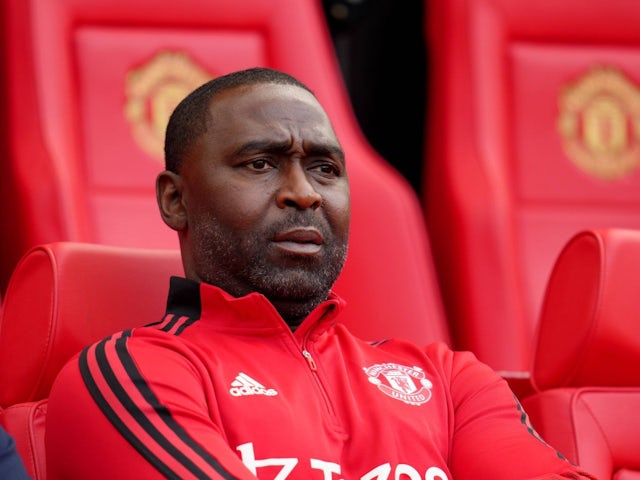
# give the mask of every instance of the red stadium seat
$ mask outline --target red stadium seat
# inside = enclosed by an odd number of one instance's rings
[[[639,445],[640,417],[636,414],[640,406],[640,299],[637,288],[640,283],[640,230],[604,229],[583,231],[572,238],[562,251],[554,267],[544,298],[532,375],[537,392],[521,401],[533,425],[543,438],[564,453],[572,461],[581,465],[600,479],[630,480],[640,478],[640,450]]]
[[[45,479],[44,436],[44,421],[48,395],[55,376],[67,360],[86,345],[118,330],[135,326],[130,324],[133,317],[139,325],[158,321],[164,313],[170,275],[183,273],[179,252],[175,250],[150,250],[76,243],[58,243],[36,247],[28,252],[15,269],[5,296],[4,313],[0,330],[0,419],[2,424],[15,438],[17,447],[32,478],[38,480]],[[127,315],[116,313],[119,305],[126,305]]]
[[[536,326],[545,285],[557,254],[571,236],[582,229],[611,227],[640,228],[640,28],[640,3],[626,0],[436,0],[425,2],[431,76],[424,188],[424,201],[436,265],[455,347],[474,351],[479,358],[498,370],[526,372],[530,369]]]
[[[2,0],[5,43],[8,101],[3,110],[10,144],[3,161],[0,220],[4,221],[1,245],[3,263],[0,279],[6,281],[17,260],[30,246],[59,241],[74,241],[149,248],[178,248],[177,236],[162,223],[155,204],[154,178],[162,168],[162,139],[169,112],[181,97],[205,79],[249,66],[271,66],[293,74],[309,85],[326,108],[346,151],[352,187],[352,222],[351,253],[336,290],[351,302],[348,311],[354,330],[378,337],[390,332],[420,342],[448,338],[420,204],[409,184],[372,149],[360,131],[344,88],[320,0],[230,0],[173,2],[166,0]],[[373,318],[414,318],[410,329],[405,322],[375,322]]]

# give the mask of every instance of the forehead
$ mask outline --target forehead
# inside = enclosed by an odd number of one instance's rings
[[[314,95],[308,91],[295,85],[267,84],[258,84],[234,88],[218,93],[212,98],[209,109],[210,119],[209,132],[230,140],[227,134],[242,135],[245,131],[249,136],[264,133],[288,135],[312,135],[318,139],[337,141],[328,116]]]

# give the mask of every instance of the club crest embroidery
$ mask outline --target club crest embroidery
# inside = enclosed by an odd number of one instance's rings
[[[380,391],[389,396],[410,405],[420,405],[429,401],[432,395],[431,390],[433,386],[432,382],[426,377],[422,369],[418,367],[409,367],[393,363],[384,363],[362,368],[368,377],[369,382],[378,387]]]
[[[604,180],[614,180],[619,179],[635,171],[640,164],[640,89],[620,70],[614,67],[599,67],[591,69],[575,81],[565,86],[559,96],[559,111],[557,126],[565,153],[576,166],[591,176]]]
[[[127,74],[125,87],[126,101],[124,114],[131,127],[132,136],[141,149],[157,160],[163,160],[164,133],[171,113],[180,101],[191,91],[212,78],[213,76],[198,65],[185,52],[162,51],[140,67],[131,71]]]

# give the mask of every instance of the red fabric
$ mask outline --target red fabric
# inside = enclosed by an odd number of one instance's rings
[[[340,323],[341,311],[349,307],[334,297],[317,308],[293,334],[271,304],[258,293],[235,299],[215,287],[174,278],[166,318],[161,324],[121,332],[90,347],[63,369],[51,391],[46,436],[48,467],[52,479],[121,478],[131,472],[148,479],[170,476],[177,478],[224,478],[225,473],[241,478],[307,478],[357,478],[400,477],[444,479],[586,478],[530,432],[515,398],[502,379],[468,353],[454,353],[441,342],[422,348],[397,339],[371,345],[355,338]]]
[[[150,323],[161,318],[169,276],[183,272],[178,251],[162,250],[148,250],[77,243],[56,243],[33,248],[21,261],[14,272],[4,301],[4,312],[0,334],[0,399],[2,423],[15,439],[17,448],[33,480],[46,480],[46,462],[44,444],[47,398],[54,379],[63,365],[87,344],[119,329],[134,326],[133,322]],[[112,314],[117,305],[126,305],[133,317]]]
[[[640,14],[640,3],[626,0],[584,2],[580,0],[437,0],[424,2],[430,69],[429,119],[426,134],[424,201],[447,312],[453,324],[454,346],[471,350],[496,370],[529,371],[543,293],[554,262],[563,245],[577,232],[587,228],[611,227],[640,228],[640,176],[637,135],[631,131],[640,77],[637,22]],[[627,129],[619,152],[594,158],[591,163],[612,166],[630,161],[632,168],[619,178],[599,178],[578,167],[565,150],[565,140],[561,133],[562,94],[587,75],[593,67],[611,67],[625,76],[628,85],[613,90],[621,127]],[[597,102],[593,91],[584,93],[574,107],[578,112]],[[591,83],[601,93],[603,82]],[[578,132],[573,146],[584,139]]]
[[[621,469],[614,475],[613,480],[640,480],[640,471],[638,470]]]
[[[134,313],[137,321],[148,323],[160,319],[169,276],[183,272],[179,252],[169,250],[153,250],[74,243],[60,243],[35,247],[26,255],[16,269],[6,294],[2,328],[0,332],[0,405],[5,408],[18,403],[36,401],[47,397],[54,378],[67,360],[90,342],[119,329],[132,326],[131,318],[113,315],[114,302],[123,303]]]
[[[565,387],[546,390],[523,399],[523,405],[537,431],[549,442],[565,454],[567,458],[593,474],[597,479],[604,480],[613,479],[619,470],[638,470],[640,466],[640,455],[637,445],[637,441],[640,422],[636,413],[640,402],[640,387]]]
[[[545,294],[534,361],[533,380],[538,392],[523,399],[523,404],[533,424],[543,437],[561,451],[572,461],[579,464],[600,479],[631,478],[640,466],[640,452],[637,443],[640,420],[636,413],[640,405],[640,341],[637,334],[640,329],[640,297],[637,289],[640,272],[640,231],[621,229],[601,229],[580,232],[569,241],[557,259]]]
[[[34,402],[25,402],[0,410],[0,421],[4,427],[11,435],[15,441],[17,451],[20,456],[29,475],[34,480],[42,480],[46,479],[45,439],[44,438],[47,407],[47,399]]]
[[[533,378],[534,384],[541,390],[566,386],[640,386],[640,314],[640,296],[638,292],[638,277],[640,270],[640,230],[603,229],[583,231],[573,237],[561,252],[549,281],[542,309],[535,354]]]

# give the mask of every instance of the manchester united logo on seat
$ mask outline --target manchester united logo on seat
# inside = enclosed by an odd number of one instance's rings
[[[606,180],[614,180],[619,179],[635,171],[640,163],[640,90],[622,71],[614,67],[594,67],[579,79],[565,87],[559,96],[558,130],[561,136],[564,151],[568,157],[578,168],[595,177]]]
[[[130,125],[133,138],[142,149],[151,156],[159,160],[163,159],[164,134],[169,117],[176,105],[192,90],[209,80],[212,76],[197,64],[184,52],[163,51],[158,53],[150,60],[138,68],[128,73],[125,87],[126,95],[125,116]]]

